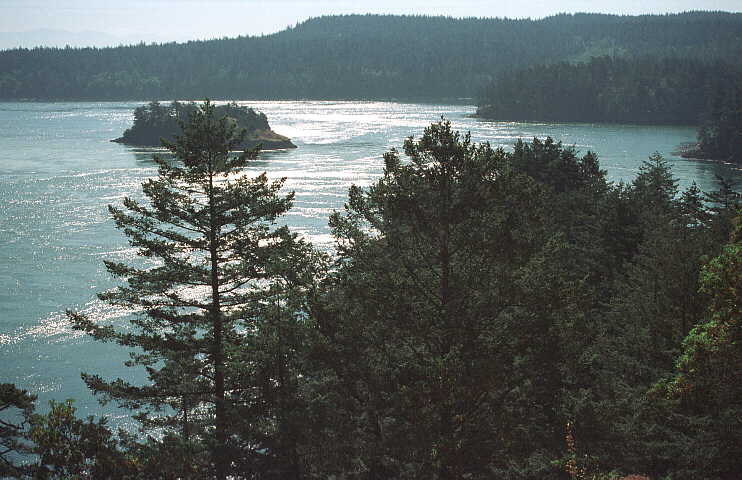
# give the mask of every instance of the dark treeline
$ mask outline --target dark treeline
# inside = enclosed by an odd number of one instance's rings
[[[738,74],[734,82],[730,82],[715,91],[708,97],[709,101],[703,121],[698,133],[698,148],[687,153],[687,157],[720,159],[742,164],[742,75]]]
[[[150,145],[159,146],[161,137],[172,141],[174,135],[181,131],[179,122],[187,122],[189,117],[199,108],[194,102],[184,103],[175,101],[168,105],[162,105],[158,102],[152,102],[145,106],[136,108],[134,112],[134,125],[125,131],[123,137],[116,140],[135,145]],[[250,132],[269,129],[269,124],[265,115],[249,108],[231,103],[215,107],[215,112],[220,116],[233,118],[239,128],[243,128]]]
[[[574,64],[565,62],[530,67],[522,70],[506,72],[481,92],[478,101],[478,116],[507,121],[543,121],[598,122],[698,125],[711,107],[713,97],[733,84],[741,73],[737,68],[722,62],[712,63],[688,59],[643,57],[635,59],[605,56],[593,58],[588,62]]]
[[[174,101],[167,105],[163,105],[158,102],[154,101],[134,109],[134,121],[133,126],[126,130],[121,137],[112,141],[132,145],[157,147],[161,145],[161,140],[172,141],[181,130],[180,125],[189,121],[189,117],[197,111],[198,107],[195,102],[182,102]],[[266,115],[251,108],[232,103],[215,106],[215,115],[222,117],[227,117],[237,128],[245,130],[245,139],[240,148],[253,148],[259,143],[264,149],[287,148],[296,148],[289,139],[271,131]]]
[[[418,479],[609,480],[631,473],[678,480],[733,480],[742,469],[742,367],[740,316],[742,209],[740,195],[724,182],[706,195],[693,186],[680,193],[669,166],[658,153],[645,161],[631,184],[609,184],[594,153],[582,155],[550,139],[516,143],[513,153],[473,143],[440,121],[384,156],[384,175],[370,188],[352,187],[345,209],[329,218],[338,253],[330,259],[273,222],[291,207],[292,195],[280,194],[281,181],[227,175],[255,157],[252,151],[235,158],[226,154],[239,139],[232,124],[216,119],[207,104],[170,149],[183,163],[159,161],[159,176],[143,184],[146,204],[129,199],[110,209],[114,219],[141,255],[162,260],[149,270],[107,261],[108,270],[123,281],[121,287],[99,295],[105,301],[140,311],[126,328],[71,313],[72,324],[96,338],[133,349],[130,366],[146,367],[149,381],[143,386],[87,374],[82,377],[96,394],[133,411],[143,433],[113,435],[105,421],[77,419],[70,404],[55,404],[48,415],[32,415],[32,396],[4,385],[0,409],[18,414],[0,430],[0,473],[21,478]],[[12,452],[28,455],[29,463],[20,466]],[[193,295],[199,286],[211,293]]]
[[[742,66],[721,61],[710,62],[692,59],[646,57],[628,58],[604,56],[592,58],[589,62],[575,64],[564,62],[502,73],[499,78],[483,89],[478,100],[478,115],[490,119],[508,121],[547,121],[701,125],[699,132],[699,148],[687,155],[742,162]]]
[[[713,12],[697,12],[672,15],[618,16],[594,14],[559,15],[540,20],[480,19],[461,19],[415,16],[335,16],[312,19],[284,31],[266,36],[191,42],[181,44],[145,45],[111,48],[58,49],[54,48],[19,49],[0,52],[0,99],[97,99],[210,98],[235,99],[445,99],[473,97],[500,72],[555,61],[578,61],[601,55],[648,55],[706,59],[741,58],[742,48],[738,37],[742,22],[741,14]]]

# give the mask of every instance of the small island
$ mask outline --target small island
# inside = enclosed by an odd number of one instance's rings
[[[113,142],[142,147],[161,147],[161,139],[172,141],[180,130],[179,121],[187,123],[190,114],[197,109],[197,105],[193,102],[186,103],[174,101],[169,105],[162,105],[154,100],[147,105],[136,108],[134,112],[134,125],[125,131],[122,137],[112,140]],[[236,122],[237,126],[245,129],[247,133],[242,147],[246,149],[261,145],[262,150],[272,150],[296,148],[290,139],[271,130],[266,115],[251,108],[238,105],[235,101],[227,104],[216,106],[215,112],[217,117],[227,117]]]

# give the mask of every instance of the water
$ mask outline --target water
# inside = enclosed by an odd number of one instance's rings
[[[125,413],[99,406],[79,377],[81,370],[101,374],[105,379],[117,376],[137,380],[139,374],[121,365],[128,355],[118,346],[96,343],[69,328],[64,312],[68,309],[80,310],[98,318],[123,319],[125,314],[96,300],[95,293],[114,286],[102,263],[103,259],[132,262],[136,254],[110,220],[105,205],[119,203],[124,196],[138,196],[141,182],[157,173],[150,152],[109,142],[131,124],[133,109],[142,103],[0,103],[0,382],[12,382],[39,395],[42,410],[49,399],[75,398],[81,414],[109,413],[125,424]],[[694,140],[695,132],[691,127],[658,127],[615,125],[494,123],[469,118],[475,107],[461,106],[355,102],[248,102],[267,114],[274,131],[291,137],[299,149],[263,153],[250,169],[254,172],[268,171],[270,177],[287,177],[286,190],[296,190],[296,203],[287,220],[293,229],[322,246],[332,245],[326,220],[331,210],[341,208],[351,184],[368,185],[381,174],[382,154],[393,146],[400,147],[407,136],[420,135],[424,127],[444,116],[460,131],[471,131],[473,140],[509,148],[517,138],[553,137],[584,152],[596,150],[612,181],[631,180],[642,161],[657,150],[675,163],[674,172],[683,188],[695,180],[704,191],[714,189],[715,174],[741,180],[742,172],[715,162],[688,161],[670,155],[679,144]]]

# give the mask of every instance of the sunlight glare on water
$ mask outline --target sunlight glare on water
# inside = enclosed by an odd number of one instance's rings
[[[99,407],[79,377],[81,370],[141,382],[143,373],[121,366],[128,353],[114,345],[99,344],[70,329],[64,310],[76,309],[97,319],[126,326],[129,313],[101,303],[94,295],[115,285],[103,266],[103,259],[132,263],[140,260],[110,219],[106,204],[119,204],[126,195],[141,199],[141,183],[157,173],[151,156],[155,149],[132,148],[110,142],[131,125],[134,108],[143,103],[116,103],[0,103],[0,207],[0,365],[0,382],[12,382],[39,394],[41,408],[50,399],[76,398],[82,414],[106,413],[125,424],[128,417],[113,406]],[[274,131],[292,138],[298,149],[263,153],[246,171],[251,175],[266,171],[271,180],[286,177],[285,190],[296,192],[294,208],[283,220],[296,232],[325,249],[334,245],[326,222],[331,212],[342,207],[350,185],[370,186],[382,173],[382,155],[393,146],[400,150],[407,136],[420,136],[425,127],[445,116],[460,132],[470,131],[474,141],[489,141],[493,146],[510,149],[517,139],[552,136],[584,153],[595,150],[612,181],[630,181],[643,160],[657,150],[673,162],[682,189],[695,180],[703,190],[713,190],[715,174],[740,180],[740,172],[724,164],[681,160],[670,153],[681,143],[694,140],[693,128],[614,125],[494,123],[471,118],[473,106],[366,102],[261,102],[239,102],[265,112]]]

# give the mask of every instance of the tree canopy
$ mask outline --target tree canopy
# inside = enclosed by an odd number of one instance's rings
[[[110,381],[93,374],[82,375],[87,385],[105,401],[112,400],[135,411],[144,431],[154,434],[160,449],[165,444],[183,461],[172,474],[187,477],[211,474],[222,480],[233,473],[233,459],[241,448],[234,435],[257,420],[246,411],[254,386],[243,378],[249,365],[236,360],[257,353],[237,351],[256,345],[252,337],[262,332],[269,305],[280,304],[281,292],[289,286],[299,288],[303,277],[301,269],[312,257],[307,248],[286,226],[276,226],[276,219],[290,208],[294,194],[280,195],[283,180],[269,181],[265,173],[253,178],[240,171],[258,152],[248,149],[238,155],[231,153],[243,143],[246,132],[208,102],[191,112],[183,130],[172,143],[164,143],[175,159],[156,158],[159,168],[158,176],[142,185],[147,204],[126,197],[122,207],[108,206],[113,219],[142,257],[155,261],[145,268],[106,261],[107,270],[126,284],[98,295],[101,300],[132,310],[131,328],[119,329],[71,312],[74,327],[90,333],[94,338],[135,349],[127,365],[144,367],[150,383],[136,386],[120,379]],[[245,448],[258,448],[249,443]]]
[[[240,99],[387,99],[422,100],[472,98],[499,73],[544,63],[587,60],[594,56],[653,56],[712,60],[742,58],[742,48],[738,38],[742,15],[718,12],[691,12],[673,15],[620,16],[596,14],[559,15],[543,19],[455,18],[419,16],[353,15],[313,18],[278,33],[264,36],[110,48],[61,49],[57,48],[16,49],[0,52],[0,99],[72,100],[137,100],[197,98]]]
[[[230,153],[241,140],[234,125],[207,103],[194,112],[180,136],[167,145],[175,159],[158,159],[159,175],[142,185],[146,203],[127,198],[122,207],[109,207],[115,221],[142,256],[143,264],[105,263],[124,284],[99,297],[132,310],[129,325],[114,325],[72,313],[73,324],[96,338],[132,349],[128,365],[145,368],[149,381],[142,385],[82,375],[94,392],[131,410],[147,435],[110,431],[106,419],[77,419],[71,403],[53,404],[49,414],[32,416],[33,398],[11,386],[4,386],[2,408],[16,408],[21,422],[2,421],[0,446],[31,455],[27,470],[8,470],[16,478],[227,478],[261,480],[356,479],[360,480],[501,478],[517,480],[614,479],[631,474],[682,480],[732,480],[741,469],[739,380],[740,194],[722,180],[717,191],[704,193],[694,185],[681,192],[670,165],[659,153],[649,156],[630,183],[609,183],[594,152],[581,153],[550,138],[517,142],[511,152],[474,142],[443,119],[384,155],[384,174],[368,187],[351,187],[344,209],[329,218],[337,254],[325,258],[276,221],[291,205],[292,195],[280,195],[281,182],[241,174],[254,152]]]
[[[525,69],[505,72],[481,91],[478,100],[478,115],[495,120],[516,121],[610,122],[619,123],[673,124],[699,125],[705,117],[714,97],[727,90],[740,74],[736,65],[719,61],[711,63],[703,60],[678,57],[651,57],[629,58],[604,56],[595,57],[584,63],[571,63],[565,62],[533,66]]]

